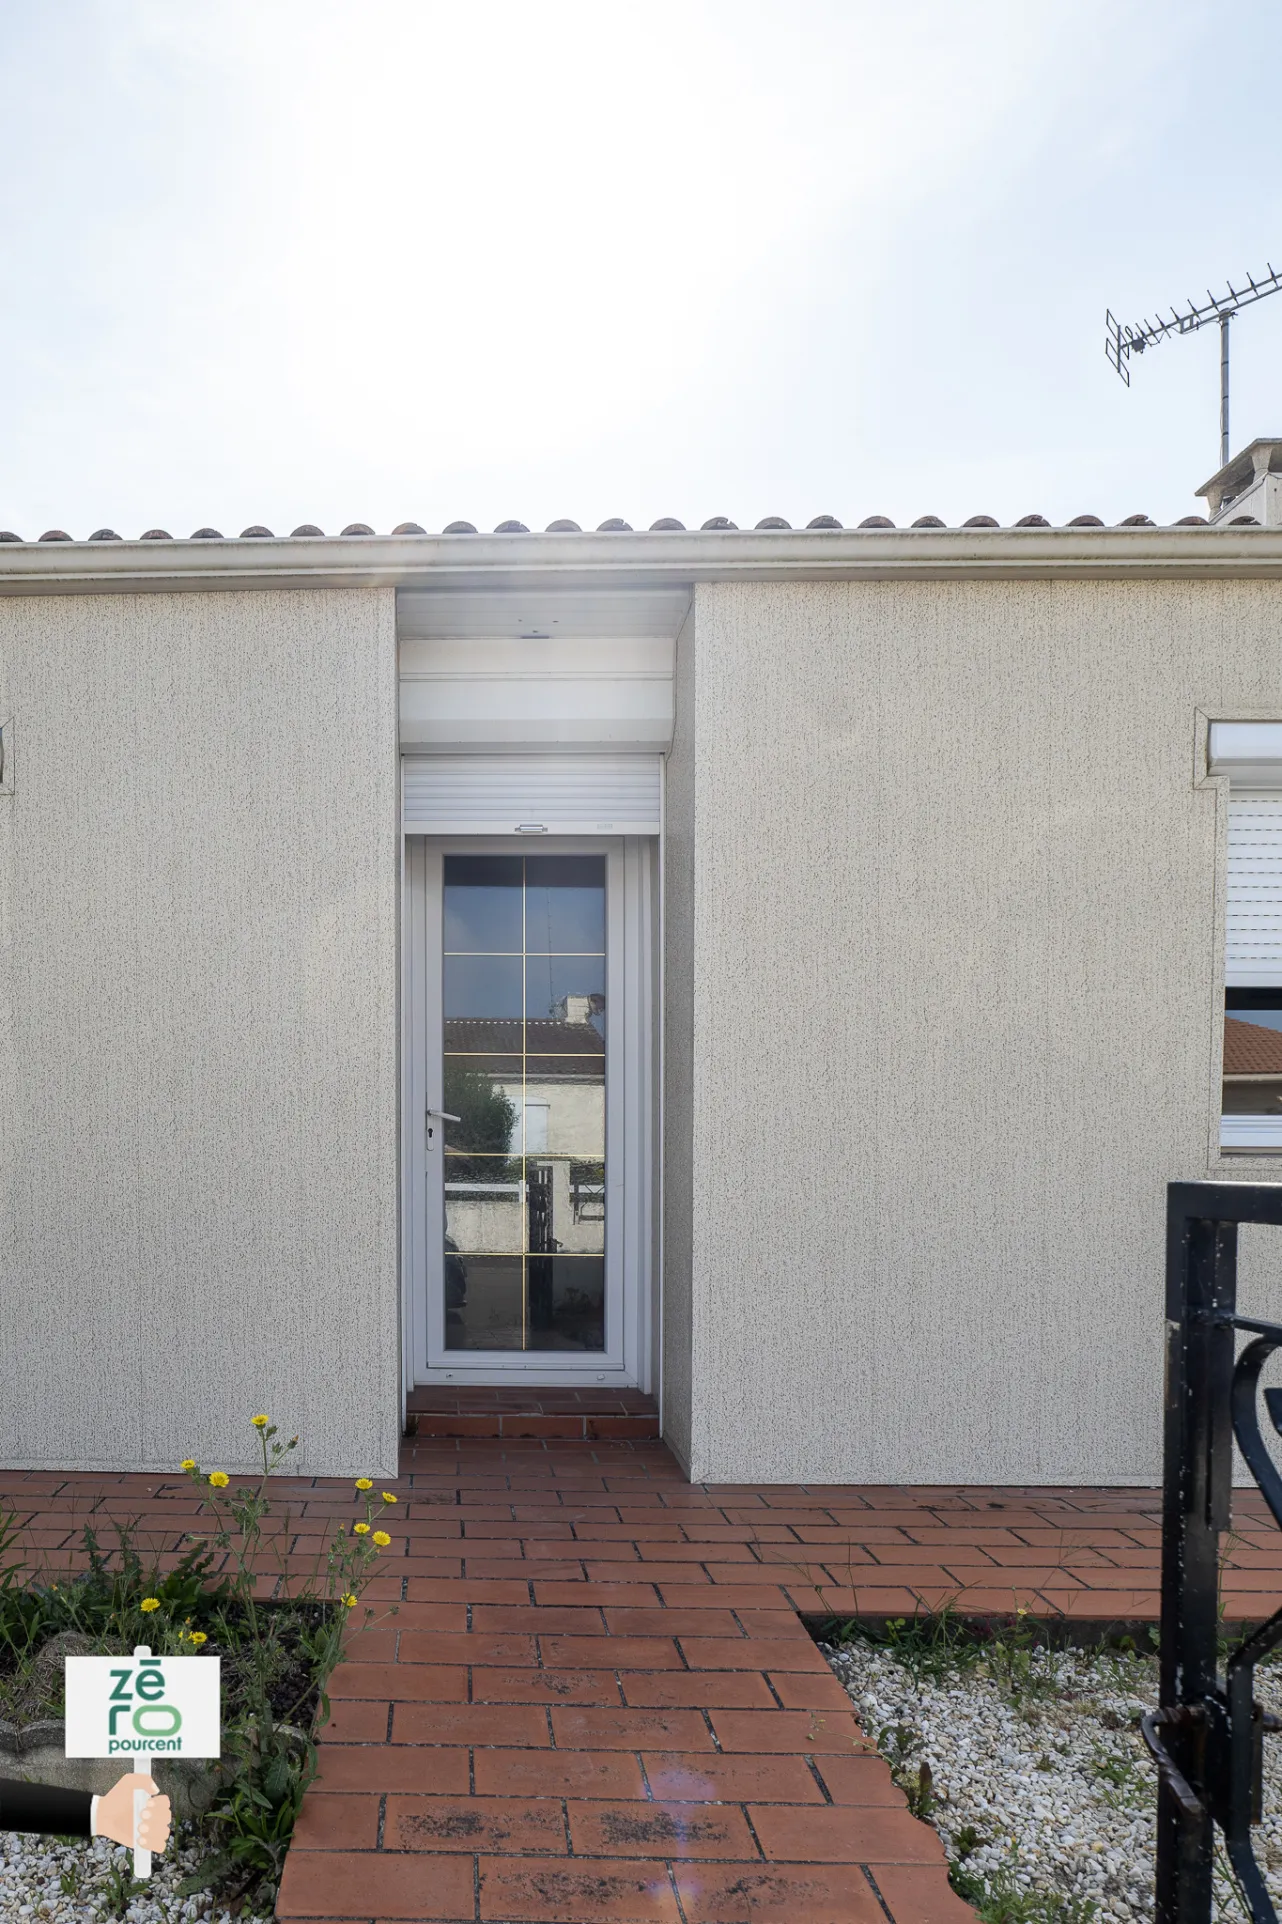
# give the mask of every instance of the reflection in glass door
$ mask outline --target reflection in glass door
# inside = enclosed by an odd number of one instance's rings
[[[604,855],[446,854],[443,859],[442,963],[444,1160],[443,1287],[445,1351],[602,1352],[606,1347],[606,859]]]

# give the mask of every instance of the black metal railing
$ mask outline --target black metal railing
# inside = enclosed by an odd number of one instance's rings
[[[1240,1224],[1282,1225],[1282,1184],[1175,1182],[1168,1188],[1165,1413],[1159,1709],[1144,1718],[1140,1729],[1159,1767],[1156,1924],[1210,1924],[1216,1827],[1255,1924],[1278,1924],[1252,1845],[1251,1826],[1260,1821],[1264,1736],[1282,1725],[1254,1701],[1254,1666],[1282,1640],[1282,1610],[1242,1638],[1228,1655],[1221,1677],[1218,1590],[1220,1539],[1229,1526],[1234,1438],[1277,1522],[1282,1527],[1282,1480],[1260,1433],[1259,1380],[1265,1362],[1282,1344],[1282,1326],[1236,1314],[1237,1230]],[[1262,1395],[1271,1426],[1282,1435],[1282,1390],[1268,1388]],[[1237,1354],[1239,1331],[1253,1339]]]

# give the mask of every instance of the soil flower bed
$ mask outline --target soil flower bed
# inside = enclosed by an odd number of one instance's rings
[[[886,1757],[914,1812],[937,1827],[950,1862],[952,1883],[988,1924],[1127,1924],[1152,1918],[1157,1776],[1138,1729],[1139,1717],[1157,1702],[1157,1662],[1152,1652],[1129,1649],[1057,1650],[1040,1643],[1037,1628],[1023,1619],[980,1638],[946,1616],[890,1626],[877,1637],[847,1625],[821,1646],[858,1710],[864,1730]],[[1252,1837],[1275,1903],[1282,1903],[1282,1739],[1265,1746],[1264,1820]],[[1217,1917],[1246,1922],[1250,1917],[1221,1852],[1217,1860]],[[1282,1712],[1282,1669],[1268,1664],[1257,1671],[1257,1695],[1266,1708]]]

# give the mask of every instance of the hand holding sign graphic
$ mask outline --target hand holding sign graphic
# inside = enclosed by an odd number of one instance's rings
[[[157,1793],[157,1785],[149,1775],[128,1774],[121,1777],[111,1790],[93,1801],[92,1834],[104,1836],[119,1844],[153,1853],[163,1852],[168,1841],[171,1821],[170,1798]],[[142,1809],[135,1815],[137,1798],[142,1801]]]

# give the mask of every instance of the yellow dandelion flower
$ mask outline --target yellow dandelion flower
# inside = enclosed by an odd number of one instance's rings
[[[189,1472],[197,1468],[197,1464],[195,1459],[187,1458],[182,1461],[180,1465],[181,1470],[185,1472]]]
[[[390,1535],[383,1531],[378,1531],[374,1533],[372,1541],[381,1549],[389,1546],[391,1541]]]
[[[386,1504],[395,1504],[398,1500],[396,1495],[383,1490],[382,1494],[382,1501]]]
[[[350,1593],[344,1596],[340,1599],[348,1609],[352,1608],[357,1605],[358,1599],[355,1594]]]
[[[193,1645],[198,1647],[204,1644],[207,1640],[207,1634],[202,1631],[190,1632],[190,1640]]]
[[[265,1414],[256,1414],[251,1420],[253,1426],[260,1430],[267,1428],[270,1422],[269,1416]]]
[[[160,1608],[160,1599],[153,1597],[147,1597],[142,1600],[140,1607],[143,1613],[152,1613]]]
[[[353,1527],[355,1534],[360,1535],[368,1534],[371,1526],[365,1522],[357,1522]]]
[[[219,1489],[227,1487],[230,1480],[228,1474],[220,1470],[209,1473],[208,1481],[211,1486]]]
[[[372,1479],[366,1477],[362,1477],[355,1480],[355,1487],[359,1490],[365,1491],[372,1488]]]

